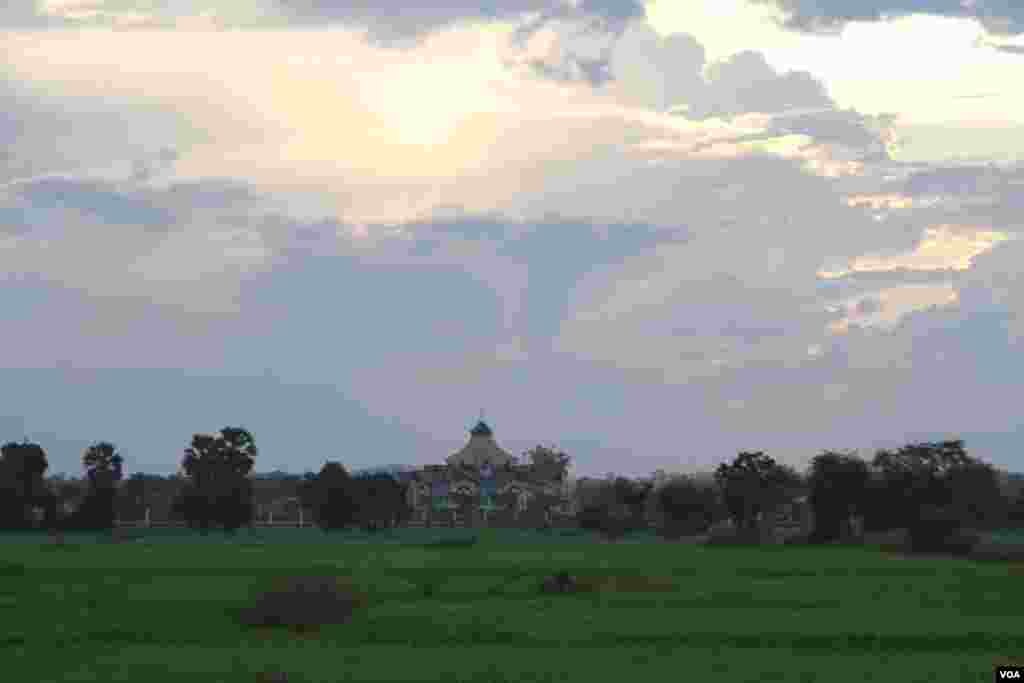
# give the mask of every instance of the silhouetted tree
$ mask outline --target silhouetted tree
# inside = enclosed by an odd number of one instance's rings
[[[962,439],[942,442],[909,444],[896,451],[878,450],[871,463],[875,475],[869,485],[871,505],[867,509],[866,525],[873,529],[907,528],[917,520],[923,507],[948,508],[953,505],[954,491],[951,479],[946,474],[968,471],[976,461],[967,455]]]
[[[40,445],[26,440],[22,443],[9,442],[0,447],[0,527],[10,529],[29,529],[37,526],[34,511],[42,511],[45,525],[51,526],[56,523],[57,496],[46,484],[44,474],[48,466],[45,452]]]
[[[571,460],[569,455],[552,446],[538,445],[523,453],[523,458],[529,466],[531,478],[539,482],[555,482],[559,485],[567,479]],[[549,491],[542,488],[535,493],[533,504],[542,516],[544,529],[549,527],[553,509],[567,502],[561,491]]]
[[[327,461],[315,477],[308,477],[300,486],[299,496],[303,506],[311,511],[314,523],[325,532],[350,526],[359,520],[359,502],[356,496],[355,486],[352,478],[340,463],[333,461]]]
[[[549,480],[560,481],[564,480],[567,475],[568,469],[571,463],[571,456],[553,447],[538,445],[523,453],[524,459],[534,472],[537,477]]]
[[[589,483],[581,508],[577,514],[577,522],[580,528],[596,531],[607,540],[613,540],[621,537],[630,532],[646,526],[644,515],[644,503],[651,489],[648,483],[641,484],[622,477],[618,477],[611,480]]]
[[[762,452],[740,452],[731,463],[723,463],[716,469],[715,479],[720,488],[725,506],[738,529],[745,532],[756,531],[759,518],[786,500],[788,492],[799,483],[799,477],[792,469],[780,464]]]
[[[1002,527],[1007,519],[1010,502],[1004,497],[1000,486],[998,473],[992,465],[972,458],[970,462],[954,465],[944,473],[944,480],[950,491],[952,513],[965,527],[994,529]]]
[[[715,520],[719,497],[713,487],[698,484],[694,479],[681,477],[668,482],[656,493],[656,506],[664,517],[661,530],[664,536],[675,537],[689,534],[706,532]]]
[[[810,488],[808,501],[814,512],[814,528],[810,540],[817,542],[828,542],[838,540],[850,532],[850,520],[852,515],[862,513],[865,508],[867,488],[870,474],[867,462],[855,455],[827,451],[813,458],[808,481]]]
[[[617,477],[612,486],[615,503],[624,506],[628,512],[629,526],[631,530],[646,527],[646,522],[644,515],[646,501],[654,485],[649,482],[635,482],[623,477]]]
[[[139,520],[145,517],[147,508],[151,507],[155,495],[160,488],[163,478],[158,475],[152,475],[140,472],[136,472],[123,480],[118,490],[117,505],[119,516],[123,519]]]
[[[409,514],[405,497],[405,488],[387,473],[375,473],[357,477],[352,480],[352,486],[356,503],[356,520],[366,531],[376,531],[382,528],[393,528],[403,519],[408,518]]]
[[[82,458],[83,466],[86,470],[87,490],[85,496],[68,521],[67,526],[71,528],[94,530],[113,530],[116,515],[115,502],[117,491],[117,482],[121,480],[123,459],[111,442],[97,442],[87,448]]]
[[[220,526],[230,533],[251,522],[254,516],[253,488],[250,476],[258,451],[251,433],[242,428],[225,427],[216,435],[194,434],[190,447],[186,449],[182,465],[187,481],[174,506],[175,513],[184,518],[190,527],[198,527],[204,531],[214,526]]]

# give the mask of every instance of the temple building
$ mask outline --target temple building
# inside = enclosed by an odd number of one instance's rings
[[[460,522],[468,526],[491,525],[531,525],[550,521],[552,513],[566,512],[568,507],[566,473],[556,468],[517,463],[516,459],[497,444],[490,426],[481,419],[470,431],[469,439],[465,446],[447,458],[444,465],[430,465],[409,474],[408,502],[413,509],[413,520],[427,524],[447,524]]]

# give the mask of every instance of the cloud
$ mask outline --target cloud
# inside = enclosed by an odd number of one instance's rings
[[[999,399],[1012,397],[996,370],[971,359],[973,348],[1012,363],[1008,340],[1019,321],[1020,166],[905,164],[891,158],[896,117],[839,107],[814,75],[774,68],[764,55],[749,50],[708,65],[701,41],[685,33],[659,38],[630,3],[575,6],[491,5],[504,19],[476,23],[481,10],[453,2],[447,10],[414,10],[397,31],[370,41],[361,31],[397,5],[351,11],[307,2],[304,31],[136,31],[12,34],[2,47],[8,87],[1,91],[0,136],[16,163],[0,165],[0,272],[17,286],[0,287],[0,323],[15,329],[32,320],[33,335],[5,337],[8,363],[38,369],[60,359],[81,368],[186,368],[193,374],[337,384],[374,416],[400,415],[403,428],[458,447],[464,422],[483,405],[496,416],[501,443],[529,446],[531,434],[578,445],[582,470],[639,470],[680,460],[665,449],[665,428],[686,414],[695,449],[706,464],[743,448],[796,449],[863,445],[863,435],[954,424],[954,405],[966,430],[1014,419],[1006,406],[970,407],[962,396],[941,396],[940,373],[980,394],[990,380]],[[292,427],[250,402],[232,416]],[[231,392],[275,392],[270,381],[233,385],[218,399],[232,406]],[[147,375],[178,398],[205,388]],[[323,395],[289,393],[298,414]],[[332,28],[313,29],[318,12]],[[601,447],[588,441],[601,425]]]
[[[824,86],[807,72],[788,72],[780,75],[767,62],[762,54],[754,51],[744,51],[721,61],[708,65],[705,71],[709,87],[702,101],[690,106],[686,114],[692,118],[724,117],[749,112],[778,113],[804,108],[827,107],[833,104]]]
[[[1024,45],[998,45],[994,47],[1000,51],[1005,53],[1017,55],[1024,55]]]
[[[914,14],[921,14],[957,18],[976,18],[990,33],[1007,35],[1024,33],[1024,8],[1015,0],[753,0],[763,4],[772,4],[784,12],[783,25],[787,28],[805,32],[837,34],[850,22],[877,22]]]
[[[46,177],[6,185],[7,199],[0,203],[0,230],[13,234],[0,245],[0,270],[8,278],[33,272],[47,280],[82,289],[95,296],[116,300],[146,299],[200,313],[213,313],[234,310],[240,276],[267,266],[271,257],[262,234],[225,218],[225,213],[243,216],[261,209],[258,196],[239,187],[237,183],[179,184],[162,190],[86,178]],[[97,248],[97,236],[102,236],[102,247]]]
[[[644,22],[635,21],[630,23],[617,42],[610,57],[610,69],[617,82],[608,86],[611,93],[624,99],[660,110],[673,109],[696,121],[717,117],[731,117],[751,112],[780,113],[792,110],[829,108],[834,105],[823,84],[807,72],[797,71],[780,73],[771,67],[760,52],[746,50],[709,64],[705,63],[705,49],[693,36],[681,33],[660,37]]]

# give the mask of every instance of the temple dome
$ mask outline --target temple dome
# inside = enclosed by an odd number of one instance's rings
[[[447,458],[446,463],[450,466],[466,466],[478,468],[482,465],[503,466],[513,463],[513,456],[499,447],[495,441],[492,430],[486,423],[481,420],[470,431],[470,437],[468,443],[461,449]]]
[[[493,432],[489,426],[482,419],[470,430],[470,434],[474,436],[486,436],[488,437],[493,436]]]

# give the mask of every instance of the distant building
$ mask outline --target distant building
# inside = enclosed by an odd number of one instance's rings
[[[472,526],[494,524],[534,524],[549,521],[550,512],[568,511],[567,489],[564,474],[550,468],[536,467],[530,464],[517,464],[515,458],[497,444],[492,428],[481,419],[470,431],[469,439],[465,446],[448,457],[444,465],[429,465],[409,474],[408,501],[413,510],[413,519],[427,523],[447,523],[458,520]]]

